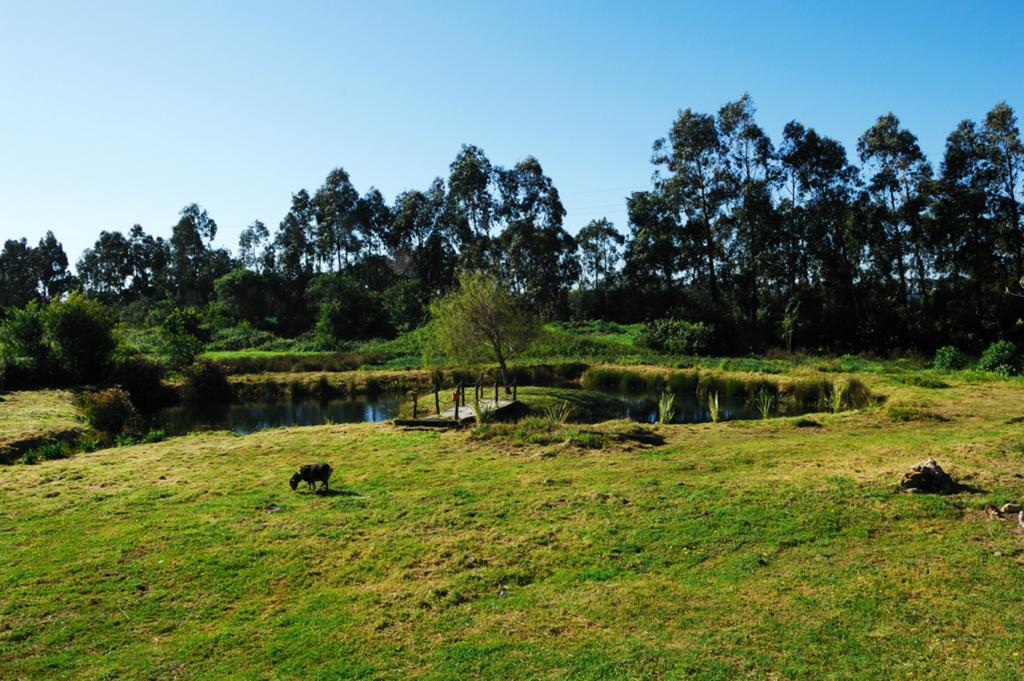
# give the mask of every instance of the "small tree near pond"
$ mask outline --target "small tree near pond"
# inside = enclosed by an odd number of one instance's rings
[[[443,352],[450,357],[464,359],[478,358],[482,355],[491,357],[498,363],[502,381],[507,393],[509,384],[507,364],[508,360],[526,348],[539,332],[539,323],[535,316],[521,306],[494,275],[481,271],[464,272],[459,278],[458,287],[453,293],[431,304],[437,342]]]

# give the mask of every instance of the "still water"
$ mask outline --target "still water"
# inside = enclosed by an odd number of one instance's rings
[[[393,418],[398,413],[399,399],[374,399],[364,398],[326,401],[310,400],[286,401],[265,403],[178,405],[159,410],[150,417],[150,427],[164,429],[168,435],[180,435],[195,431],[210,430],[229,430],[241,435],[270,428],[296,426],[322,425],[328,423],[378,422]]]

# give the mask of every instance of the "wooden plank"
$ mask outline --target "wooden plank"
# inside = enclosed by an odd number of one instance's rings
[[[403,426],[448,427],[457,427],[475,421],[475,415],[471,405],[460,406],[458,410],[458,417],[456,421],[456,408],[453,406],[437,414],[430,414],[408,419],[394,419],[394,425]],[[517,408],[521,404],[516,400],[500,399],[496,402],[491,398],[480,402],[481,408],[490,410],[494,416],[499,416],[513,408]]]

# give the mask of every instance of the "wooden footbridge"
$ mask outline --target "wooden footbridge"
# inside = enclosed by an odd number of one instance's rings
[[[475,409],[489,413],[489,418],[500,420],[522,412],[524,407],[517,399],[517,381],[510,386],[511,394],[500,395],[500,384],[495,383],[492,396],[488,387],[484,387],[480,381],[472,385],[472,400],[468,405],[466,400],[467,386],[461,382],[452,390],[451,406],[442,411],[439,385],[434,385],[432,410],[423,408],[419,403],[420,398],[416,393],[412,393],[412,418],[395,418],[393,424],[399,426],[453,428],[472,423],[476,420]]]

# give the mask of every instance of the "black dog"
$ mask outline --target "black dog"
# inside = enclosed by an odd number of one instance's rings
[[[333,469],[329,464],[324,463],[302,465],[298,472],[293,475],[290,480],[290,485],[293,491],[296,490],[300,481],[305,481],[310,489],[315,489],[315,483],[318,482],[322,483],[321,489],[329,490],[329,486],[328,482]]]

